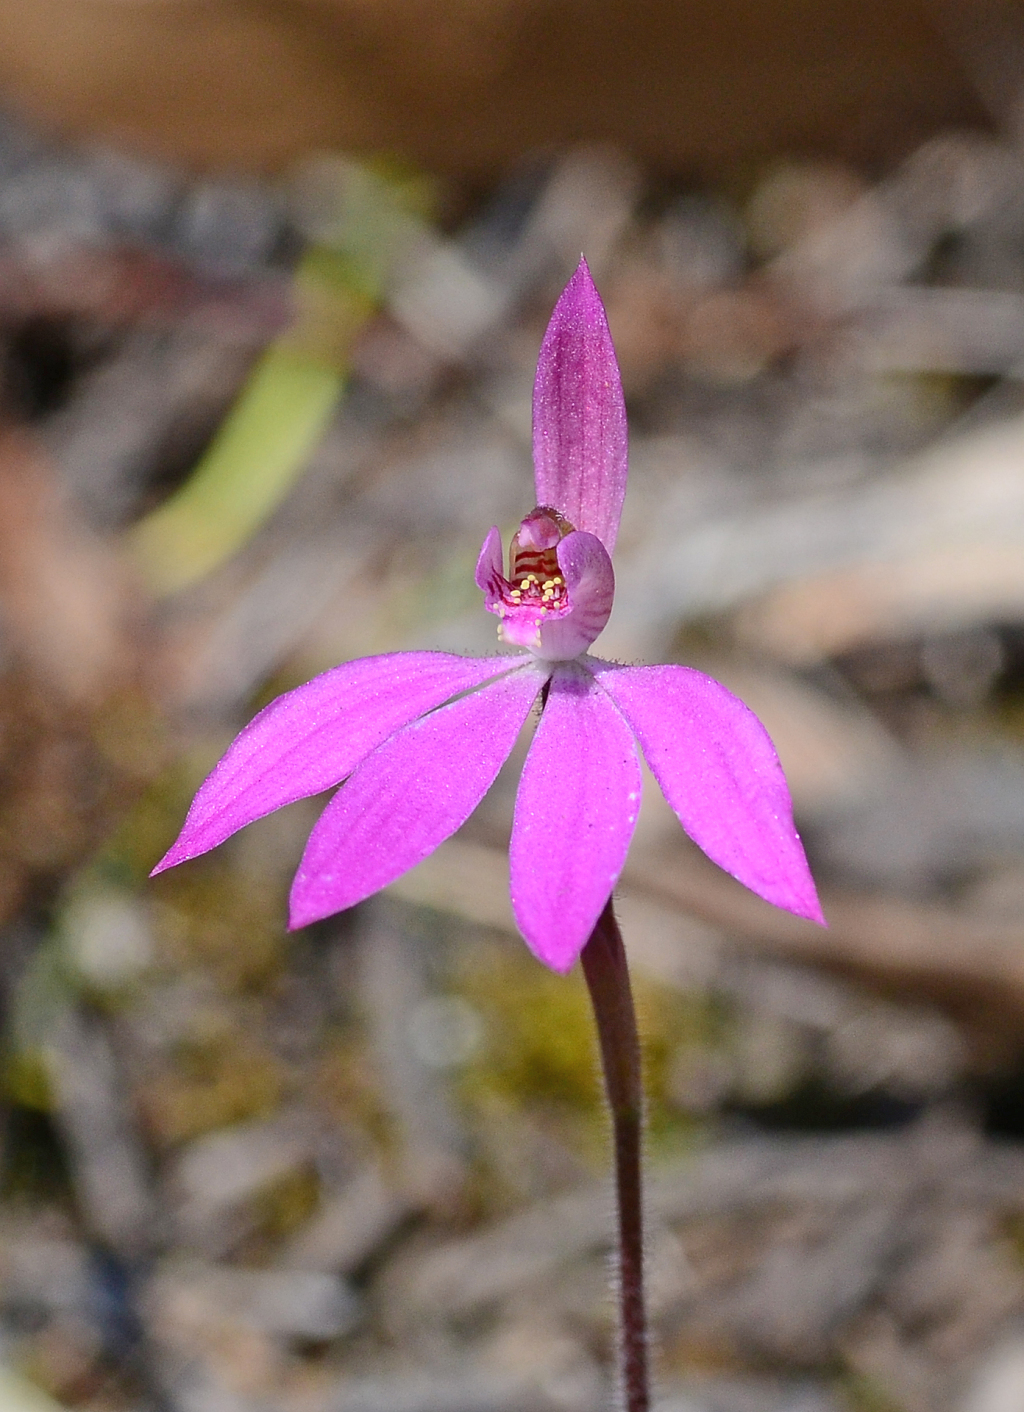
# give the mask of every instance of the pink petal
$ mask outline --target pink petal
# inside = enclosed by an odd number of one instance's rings
[[[557,509],[574,527],[597,535],[611,554],[616,539],[627,480],[627,426],[619,371],[603,304],[583,259],[557,302],[539,353],[533,400],[533,443],[537,504]]]
[[[509,754],[546,676],[530,663],[404,727],[364,760],[328,806],[312,832],[293,884],[289,925],[297,928],[351,906],[378,891],[431,853],[466,820],[488,789]]]
[[[517,658],[468,659],[445,653],[428,651],[390,654],[348,662],[279,697],[258,714],[239,735],[195,796],[179,838],[154,870],[154,874],[210,850],[246,824],[283,805],[338,784],[391,733],[460,692],[469,690],[520,665]]]
[[[531,948],[541,961],[561,973],[569,969],[585,944],[622,870],[640,804],[641,774],[633,736],[620,713],[579,666],[569,663],[556,669],[538,729],[527,758],[517,796],[510,850],[511,892],[516,921]]]
[[[703,673],[680,665],[623,667],[588,658],[586,665],[623,714],[640,742],[645,758],[688,835],[718,865],[763,898],[798,915],[825,923],[800,839],[794,827],[788,788],[772,742],[757,717],[736,697]]]
[[[497,527],[493,527],[486,536],[479,555],[475,575],[475,582],[485,596],[485,606],[488,611],[495,611],[502,598],[502,591],[505,586],[503,550],[500,532]]]

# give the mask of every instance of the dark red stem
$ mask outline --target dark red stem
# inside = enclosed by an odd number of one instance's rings
[[[643,1278],[641,1151],[643,1104],[639,1041],[626,957],[619,929],[610,899],[580,956],[595,1015],[607,1095],[613,1122],[619,1238],[620,1359],[625,1412],[649,1412],[648,1350]]]

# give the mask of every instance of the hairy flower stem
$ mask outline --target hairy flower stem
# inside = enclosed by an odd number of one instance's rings
[[[607,1095],[613,1122],[619,1238],[620,1359],[625,1412],[649,1412],[648,1350],[643,1281],[643,1257],[641,1147],[643,1110],[640,1048],[626,955],[610,899],[580,956],[595,1015]]]

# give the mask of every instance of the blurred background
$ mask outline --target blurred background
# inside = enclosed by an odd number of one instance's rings
[[[466,829],[381,897],[305,932],[285,933],[287,887],[321,800],[261,820],[209,857],[148,882],[196,787],[238,728],[273,695],[351,656],[416,646],[487,653],[496,639],[471,578],[482,535],[531,509],[530,392],[539,341],[556,296],[584,250],[606,300],[630,406],[631,475],[604,656],[697,664],[745,696],[777,740],[831,926],[827,933],[762,905],[699,856],[651,790],[619,893],[645,1039],[649,1103],[650,1275],[660,1412],[1023,1412],[1024,1370],[1024,6],[1014,0],[674,0],[1,0],[0,32],[0,1409],[11,1412],[592,1412],[610,1395],[609,1156],[584,984],[541,969],[513,931],[505,854],[520,749]]]

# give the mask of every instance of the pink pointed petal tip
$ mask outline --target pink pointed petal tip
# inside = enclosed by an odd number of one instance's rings
[[[759,720],[739,699],[701,672],[678,665],[624,668],[587,658],[587,665],[635,732],[649,766],[688,835],[717,864],[764,899],[799,916],[827,926],[793,818],[789,791],[772,742]]]
[[[378,891],[431,853],[463,823],[482,798],[508,756],[544,682],[544,674],[530,663],[404,727],[365,760],[324,811],[309,840],[291,891],[290,927],[301,927],[349,907]]]
[[[640,768],[632,733],[618,710],[581,667],[567,663],[555,670],[545,708],[526,762],[517,796],[510,850],[511,895],[517,923],[534,954],[554,971],[565,972],[572,966],[589,937],[622,871],[639,809],[641,783]]]
[[[611,554],[617,535],[627,480],[627,424],[620,375],[603,304],[583,259],[557,302],[539,353],[533,400],[533,443],[537,503],[557,509],[575,528],[595,534]]]
[[[318,793],[339,783],[390,734],[461,692],[470,690],[518,665],[515,659],[474,659],[430,651],[390,654],[350,661],[273,701],[242,731],[196,795],[178,839],[153,870],[155,874],[211,850],[243,826],[284,805]]]

